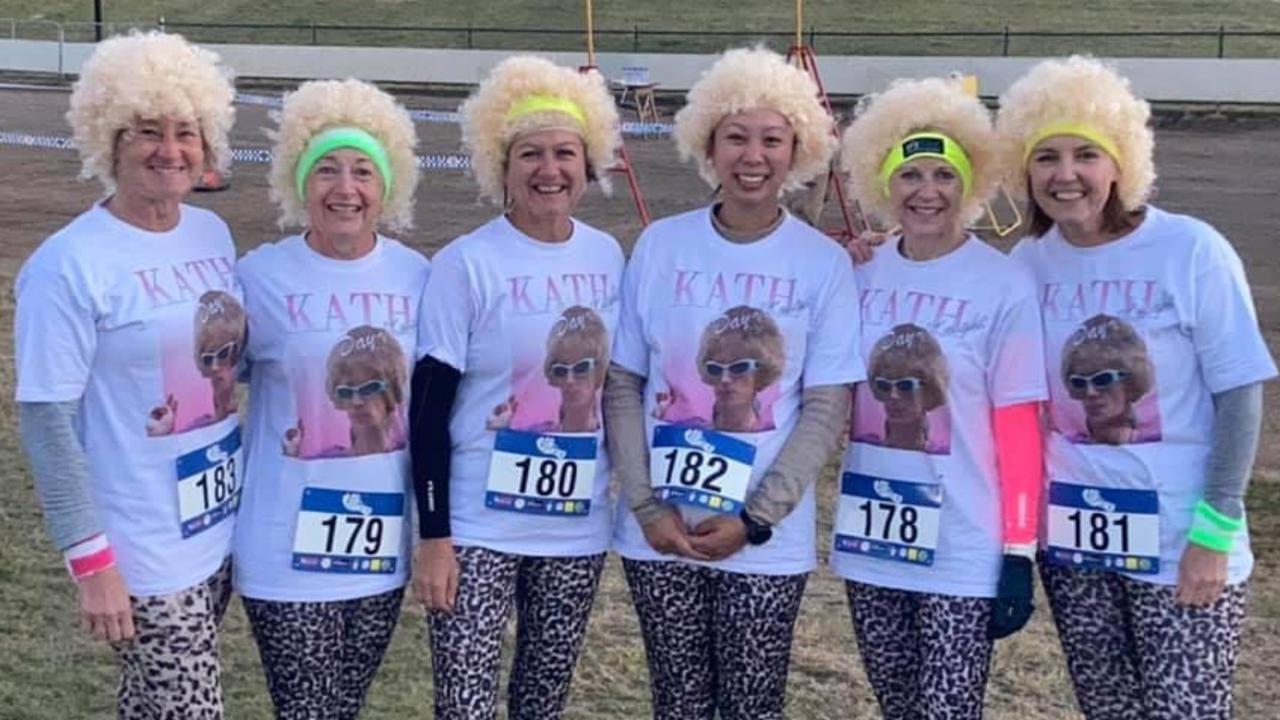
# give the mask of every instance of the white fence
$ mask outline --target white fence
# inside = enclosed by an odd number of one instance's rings
[[[206,46],[220,53],[240,77],[295,79],[350,76],[375,81],[472,85],[478,82],[498,61],[512,54],[508,51],[224,44]],[[1114,61],[1142,97],[1156,101],[1266,104],[1280,102],[1280,59],[1157,58],[1127,58]],[[894,78],[937,76],[956,71],[977,76],[983,95],[997,95],[1039,58],[1005,57],[954,57],[820,56],[820,70],[828,92],[835,95],[859,95],[879,90]],[[74,75],[93,48],[93,43],[0,39],[0,70]],[[712,55],[607,53],[598,55],[597,63],[608,78],[621,78],[623,66],[648,67],[651,79],[662,90],[686,90],[714,60]],[[586,62],[584,53],[543,53],[558,63],[573,66]]]

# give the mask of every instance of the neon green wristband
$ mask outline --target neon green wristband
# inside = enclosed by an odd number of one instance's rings
[[[1217,552],[1227,553],[1232,551],[1237,535],[1246,528],[1244,519],[1234,519],[1223,514],[1201,499],[1196,505],[1191,528],[1188,534],[1189,542]]]

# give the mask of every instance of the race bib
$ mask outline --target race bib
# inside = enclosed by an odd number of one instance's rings
[[[943,495],[941,485],[892,480],[851,472],[843,472],[835,535],[835,547],[837,551],[926,566],[933,564],[937,548]]]
[[[1050,561],[1062,565],[1111,570],[1140,574],[1159,573],[1160,538],[1159,529],[1159,501],[1155,490],[1101,488],[1057,482],[1051,482],[1049,491],[1047,556]]]
[[[655,496],[661,500],[726,514],[737,514],[743,509],[757,447],[752,444],[712,430],[658,424],[655,428],[650,452],[650,480]]]
[[[373,493],[308,487],[304,489],[296,527],[291,567],[301,571],[370,574],[387,574],[396,572],[400,554],[404,519],[405,498],[403,493]]]
[[[485,502],[487,507],[496,510],[546,515],[585,516],[589,514],[594,491],[598,445],[598,437],[500,430],[496,434],[487,483]]]
[[[240,431],[238,426],[217,442],[182,455],[176,460],[176,472],[178,487],[178,510],[180,529],[183,538],[188,538],[206,530],[234,514],[239,506],[243,460]]]

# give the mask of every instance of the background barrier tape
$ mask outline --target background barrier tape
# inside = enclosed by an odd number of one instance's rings
[[[18,132],[0,131],[0,145],[63,150],[75,150],[71,137],[49,136]],[[470,168],[469,156],[457,154],[429,154],[417,156],[417,165],[424,170],[465,170]],[[239,163],[264,164],[270,163],[272,157],[270,150],[263,148],[232,148],[231,155],[233,161]]]
[[[673,126],[669,123],[653,123],[625,122],[621,124],[622,134],[630,136],[658,136],[671,134]],[[460,120],[457,112],[426,110],[408,110],[410,117],[416,122],[457,124]],[[235,103],[275,108],[283,107],[281,97],[244,93],[235,93]]]

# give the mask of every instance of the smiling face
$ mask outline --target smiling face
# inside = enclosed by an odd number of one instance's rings
[[[566,129],[546,129],[518,135],[509,146],[504,182],[512,215],[539,225],[566,221],[572,214],[585,191],[588,180],[585,148],[579,133]]]
[[[776,111],[765,109],[754,109],[727,116],[721,120],[713,132],[707,155],[717,176],[722,200],[727,203],[750,207],[766,203],[776,203],[784,183],[792,168],[795,143],[795,132],[785,117]]]
[[[1099,227],[1102,223],[1103,213],[1118,177],[1118,169],[1114,159],[1093,142],[1076,136],[1064,135],[1046,138],[1035,147],[1029,157],[1027,166],[1028,184],[1034,202],[1055,223],[1087,227]]]
[[[178,203],[190,192],[205,167],[205,143],[197,121],[165,115],[159,118],[140,118],[117,136],[114,155],[114,173],[118,188],[117,194],[135,196],[139,199],[152,202]]]
[[[922,157],[909,161],[897,169],[889,180],[890,202],[905,237],[951,235],[958,231],[962,225],[960,215],[964,189],[961,177],[950,164],[939,158]]]
[[[310,230],[333,242],[348,242],[372,236],[381,214],[384,183],[374,163],[360,151],[349,148],[341,148],[328,153],[316,163],[306,181],[306,202]]]

